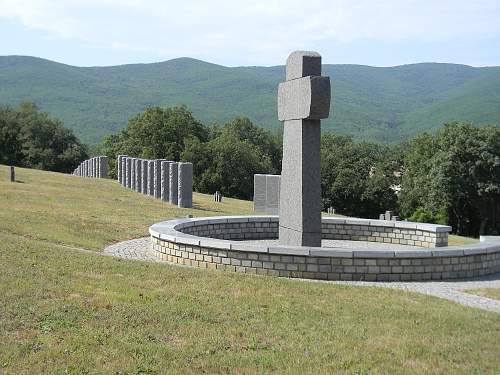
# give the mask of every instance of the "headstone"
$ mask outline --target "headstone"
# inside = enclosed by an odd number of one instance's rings
[[[330,106],[330,82],[329,77],[321,77],[321,56],[315,52],[296,51],[290,54],[287,60],[286,69],[286,81],[280,84],[278,88],[278,120],[284,121],[283,144],[283,155],[281,179],[279,230],[279,240],[282,245],[303,246],[321,246],[321,194],[320,171],[320,151],[321,119],[328,117]]]
[[[144,160],[143,158],[142,163],[142,172],[141,185],[142,191],[141,189],[142,194],[147,194],[148,182],[148,160]]]
[[[178,163],[176,162],[172,162],[169,166],[169,202],[172,204],[177,205],[178,203]]]
[[[148,175],[147,194],[151,196],[154,196],[154,160],[148,160]]]
[[[385,220],[385,213],[384,215],[383,213],[379,215],[379,220]]]
[[[165,160],[163,159],[158,159],[154,160],[154,184],[153,188],[154,192],[153,194],[155,198],[161,198],[161,162]]]
[[[170,174],[169,167],[171,161],[162,161],[160,166],[161,172],[161,192],[160,197],[162,201],[168,202],[169,200],[169,190],[170,192],[169,185],[169,172]]]
[[[135,186],[135,190],[140,193],[142,192],[142,159],[138,159],[136,160],[135,169],[135,177],[136,181]]]
[[[131,159],[132,158],[128,157],[125,160],[125,175],[126,173],[125,179],[126,177],[125,186],[126,188],[130,188],[131,186]]]
[[[266,175],[262,174],[254,174],[254,186],[253,207],[254,211],[266,212]]]
[[[10,166],[10,180],[11,182],[15,182],[15,170],[14,166]]]
[[[179,162],[178,165],[178,206],[185,208],[192,208],[193,184],[193,164],[188,162]]]

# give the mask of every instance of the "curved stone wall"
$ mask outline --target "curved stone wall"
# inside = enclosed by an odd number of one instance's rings
[[[374,249],[355,250],[338,248],[300,247],[245,243],[240,240],[276,239],[278,231],[278,216],[234,216],[224,217],[171,220],[155,224],[149,228],[153,248],[159,257],[170,262],[204,268],[277,276],[332,280],[403,281],[420,280],[439,280],[480,276],[500,272],[500,237],[487,237],[479,244],[441,249],[420,248],[416,246],[432,247],[445,245],[450,227],[436,225],[375,220],[328,218],[323,218],[323,239],[342,239],[372,241],[395,244],[416,244],[414,250],[388,248],[384,250]]]

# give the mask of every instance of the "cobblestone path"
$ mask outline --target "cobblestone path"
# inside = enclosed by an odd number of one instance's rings
[[[406,290],[434,296],[456,302],[463,305],[495,312],[500,313],[500,301],[467,293],[466,290],[470,289],[485,288],[500,288],[500,273],[486,277],[467,280],[447,281],[403,282],[374,282],[352,281],[327,281],[305,280],[309,282],[319,282],[348,285],[361,286],[372,286]],[[163,263],[169,263],[156,257],[150,247],[150,241],[149,237],[136,239],[122,242],[109,246],[104,249],[104,254],[126,259],[148,261]]]

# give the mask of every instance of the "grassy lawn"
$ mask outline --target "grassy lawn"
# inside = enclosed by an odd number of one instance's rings
[[[466,237],[454,235],[449,235],[448,246],[468,245],[480,242],[479,241],[479,239]]]
[[[465,292],[485,297],[492,299],[495,299],[500,301],[500,288],[481,288],[477,289],[470,289]]]
[[[250,212],[250,202],[225,199],[222,205],[213,203],[211,197],[196,194],[194,210],[180,209],[124,189],[114,182],[83,179],[54,173],[17,169],[18,177],[23,183],[10,184],[7,180],[6,168],[0,167],[0,350],[0,374],[65,373],[235,373],[390,374],[427,373],[496,374],[500,372],[500,316],[424,295],[380,288],[356,287],[218,272],[122,260],[64,248],[62,244],[98,250],[110,242],[146,235],[148,226],[155,221],[188,214],[209,215]]]
[[[0,231],[21,235],[25,237],[89,249],[101,250],[105,245],[122,240],[148,235],[148,227],[155,222],[188,215],[201,216],[209,216],[231,214],[249,214],[252,209],[252,202],[226,198],[220,203],[214,202],[212,196],[195,193],[193,199],[193,209],[180,208],[122,187],[115,181],[84,178],[56,173],[16,168],[16,179],[20,183],[9,183],[8,170],[5,166],[0,166],[0,201],[2,205],[0,212]]]

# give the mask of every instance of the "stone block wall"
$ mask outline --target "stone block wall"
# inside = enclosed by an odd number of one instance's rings
[[[322,221],[322,239],[341,240],[364,241],[406,245],[429,248],[447,246],[449,227],[415,223],[401,222],[395,223],[391,221],[354,219],[326,218]],[[195,226],[179,227],[180,232],[201,237],[205,237],[230,240],[278,239],[278,217],[271,217],[270,222],[238,222],[204,223]]]
[[[72,173],[72,175],[83,177],[96,178],[108,178],[108,160],[107,156],[97,156],[90,159],[83,161]]]
[[[150,227],[152,247],[158,257],[169,262],[203,268],[264,275],[329,280],[404,281],[440,280],[475,277],[500,272],[500,237],[489,237],[477,244],[436,249],[425,248],[386,250],[377,250],[373,249],[359,250],[336,248],[275,246],[241,243],[241,239],[265,239],[276,238],[278,229],[276,217],[262,216],[227,217],[172,220],[156,224]],[[404,223],[405,225],[416,224],[415,231],[441,233],[439,237],[444,237],[449,227],[426,224],[426,228],[419,228],[417,223]],[[324,218],[323,228],[330,228],[335,218]],[[380,228],[387,228],[381,225],[373,225]],[[354,223],[363,219],[353,219]]]
[[[188,208],[192,207],[193,181],[192,164],[185,162],[180,163],[169,161],[163,159],[149,160],[134,158],[124,155],[118,155],[117,160],[117,180],[123,186],[144,194],[157,198],[182,207]]]
[[[203,268],[263,275],[327,280],[386,281],[407,281],[440,280],[483,276],[500,271],[500,250],[490,254],[486,253],[474,255],[413,257],[406,258],[371,257],[367,254],[361,257],[308,256],[289,254],[279,254],[226,250],[186,244],[181,244],[152,237],[152,247],[158,257],[169,262]]]

